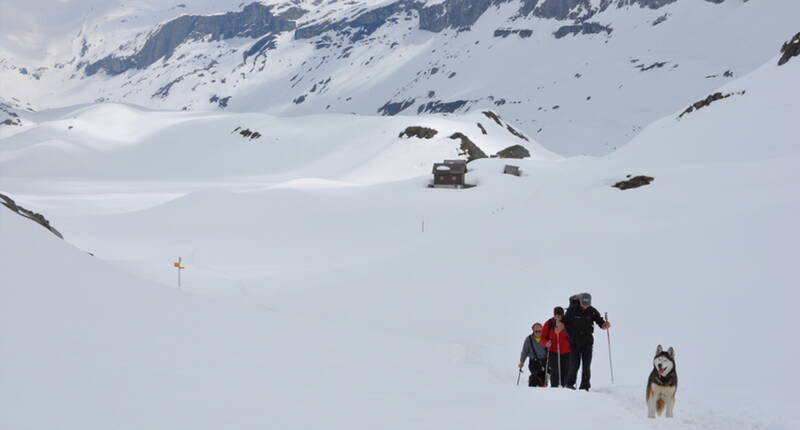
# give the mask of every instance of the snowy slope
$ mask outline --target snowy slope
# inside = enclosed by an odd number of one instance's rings
[[[143,50],[164,29],[176,32],[175,20],[240,14],[248,5],[232,2],[191,1],[181,7],[142,0],[134,2],[50,2],[48,14],[33,14],[26,5],[10,8],[0,60],[3,94],[44,109],[97,101],[132,103],[153,108],[263,112],[280,115],[343,113],[413,115],[434,112],[464,112],[491,108],[527,130],[550,149],[566,154],[603,154],[623,145],[646,125],[678,108],[684,101],[754,69],[768,59],[776,45],[796,31],[794,20],[800,6],[795,0],[754,1],[610,1],[566,0],[528,1],[448,0],[444,1],[262,2],[283,24],[265,27],[265,36],[247,36],[252,27],[242,26],[234,38],[201,32],[165,52]],[[23,25],[37,31],[20,31]]]
[[[24,282],[4,283],[2,293],[2,399],[0,426],[11,429],[80,428],[154,429],[277,428],[438,428],[449,426],[519,428],[528,420],[532,403],[558,414],[557,422],[562,425],[579,425],[591,415],[594,425],[621,428],[662,427],[641,417],[630,389],[601,389],[592,394],[550,390],[529,390],[513,386],[513,372],[487,369],[481,345],[390,332],[364,323],[353,324],[285,309],[257,309],[212,302],[181,291],[159,288],[119,272],[112,267],[56,239],[32,223],[4,211],[0,213],[3,241],[0,246],[5,275]],[[690,391],[682,396],[687,406],[678,420],[682,428],[750,428],[761,423],[740,412],[722,416],[690,404]],[[43,261],[49,261],[49,270],[39,270]],[[546,415],[539,422],[554,425]]]
[[[5,281],[1,287],[0,427],[44,429],[57,427],[104,428],[520,428],[532,425],[574,427],[589,422],[600,428],[796,428],[800,421],[794,402],[793,357],[800,352],[787,334],[794,322],[796,245],[800,239],[795,217],[800,209],[800,157],[792,125],[800,106],[790,90],[800,69],[798,57],[781,67],[775,59],[718,90],[736,94],[678,118],[684,106],[707,95],[698,92],[619,151],[603,157],[560,158],[529,142],[532,158],[512,161],[524,170],[521,178],[500,174],[508,160],[484,159],[470,163],[469,181],[479,186],[466,190],[426,189],[431,162],[457,152],[454,140],[438,137],[431,141],[396,138],[407,125],[427,125],[448,133],[463,131],[489,151],[521,140],[477,112],[464,117],[380,118],[340,115],[282,118],[256,114],[151,111],[127,105],[107,104],[36,113],[32,125],[0,142],[0,189],[49,217],[69,244],[6,210],[0,211],[0,260]],[[514,387],[518,349],[530,326],[578,291],[592,291],[598,310],[610,313],[616,384],[609,383],[605,333],[596,333],[593,393]],[[648,421],[642,396],[653,352],[657,344],[676,347],[680,382],[674,422]],[[630,173],[656,177],[650,186],[622,192],[610,186]],[[173,260],[184,257],[183,291],[175,290]],[[238,125],[264,133],[255,141],[230,133]],[[489,130],[484,137],[475,124],[479,121]]]

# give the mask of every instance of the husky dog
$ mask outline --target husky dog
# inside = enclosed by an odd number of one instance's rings
[[[666,407],[666,417],[673,417],[673,410],[678,380],[677,374],[675,368],[675,353],[671,346],[666,352],[658,344],[653,362],[654,367],[649,376],[646,391],[646,402],[648,406],[648,418],[655,418],[656,413],[660,416]]]

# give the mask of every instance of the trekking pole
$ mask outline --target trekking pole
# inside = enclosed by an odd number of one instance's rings
[[[523,371],[522,368],[520,368],[518,374],[517,382],[516,385],[519,386],[520,379]]]
[[[546,388],[549,384],[550,386],[548,379],[552,379],[552,375],[550,375],[549,362],[549,354],[550,352],[548,348],[546,348],[546,352],[547,356],[546,357],[545,376],[544,380]]]
[[[611,379],[612,385],[614,382],[613,366],[612,361],[611,347],[610,336],[610,328],[607,328],[606,330],[608,342],[609,356],[609,362]],[[608,321],[608,315],[606,311],[605,315],[605,319],[607,323]]]
[[[560,342],[560,333],[557,333],[558,338],[557,349],[557,355],[558,353],[557,362],[557,367],[559,382],[559,387],[563,387],[564,383],[561,370],[561,366],[560,361],[561,363]]]

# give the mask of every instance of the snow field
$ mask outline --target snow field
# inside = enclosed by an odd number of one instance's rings
[[[534,158],[514,161],[525,173],[519,178],[500,174],[508,160],[488,159],[470,163],[469,180],[479,186],[466,190],[426,189],[431,163],[455,153],[456,143],[445,136],[472,126],[480,118],[365,118],[339,115],[281,119],[261,115],[148,112],[117,105],[94,106],[99,117],[132,110],[153,127],[139,140],[115,146],[108,130],[86,119],[87,130],[59,128],[68,115],[54,118],[0,142],[0,188],[47,215],[69,242],[61,242],[36,225],[0,210],[0,258],[4,279],[0,301],[0,427],[7,428],[208,428],[517,428],[592,425],[602,428],[792,429],[800,422],[794,403],[793,357],[799,352],[790,335],[798,292],[794,289],[800,157],[788,125],[798,108],[787,88],[800,62],[778,68],[772,63],[730,86],[748,90],[676,120],[677,113],[651,126],[624,149],[605,157],[560,158],[530,145]],[[611,317],[616,385],[610,385],[605,332],[595,332],[592,393],[515,387],[518,351],[532,321],[543,321],[573,293],[591,291],[597,308]],[[680,383],[674,421],[645,419],[644,387],[655,346],[675,346]],[[442,131],[432,142],[395,138],[406,125],[429,125]],[[487,147],[519,141],[498,127],[470,138]],[[623,192],[610,187],[630,173],[656,177],[652,185]],[[77,167],[53,141],[88,144]],[[263,132],[261,140],[247,141],[229,131],[240,125]],[[184,256],[183,291],[176,290],[172,260]]]

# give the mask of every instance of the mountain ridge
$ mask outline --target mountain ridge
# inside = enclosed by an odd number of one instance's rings
[[[8,84],[4,95],[43,108],[94,102],[112,101],[166,109],[266,112],[277,115],[304,115],[324,112],[393,115],[468,113],[474,109],[494,109],[552,149],[565,154],[604,154],[626,143],[644,126],[724,82],[758,67],[771,53],[774,44],[796,30],[789,18],[799,5],[783,0],[768,5],[740,0],[691,2],[684,0],[412,0],[314,3],[310,1],[250,3],[226,8],[224,3],[215,6],[201,1],[157,13],[151,11],[110,13],[88,20],[72,43],[72,58],[49,67],[21,67],[10,57],[0,60],[0,75]],[[768,19],[774,22],[766,28],[759,23]]]

